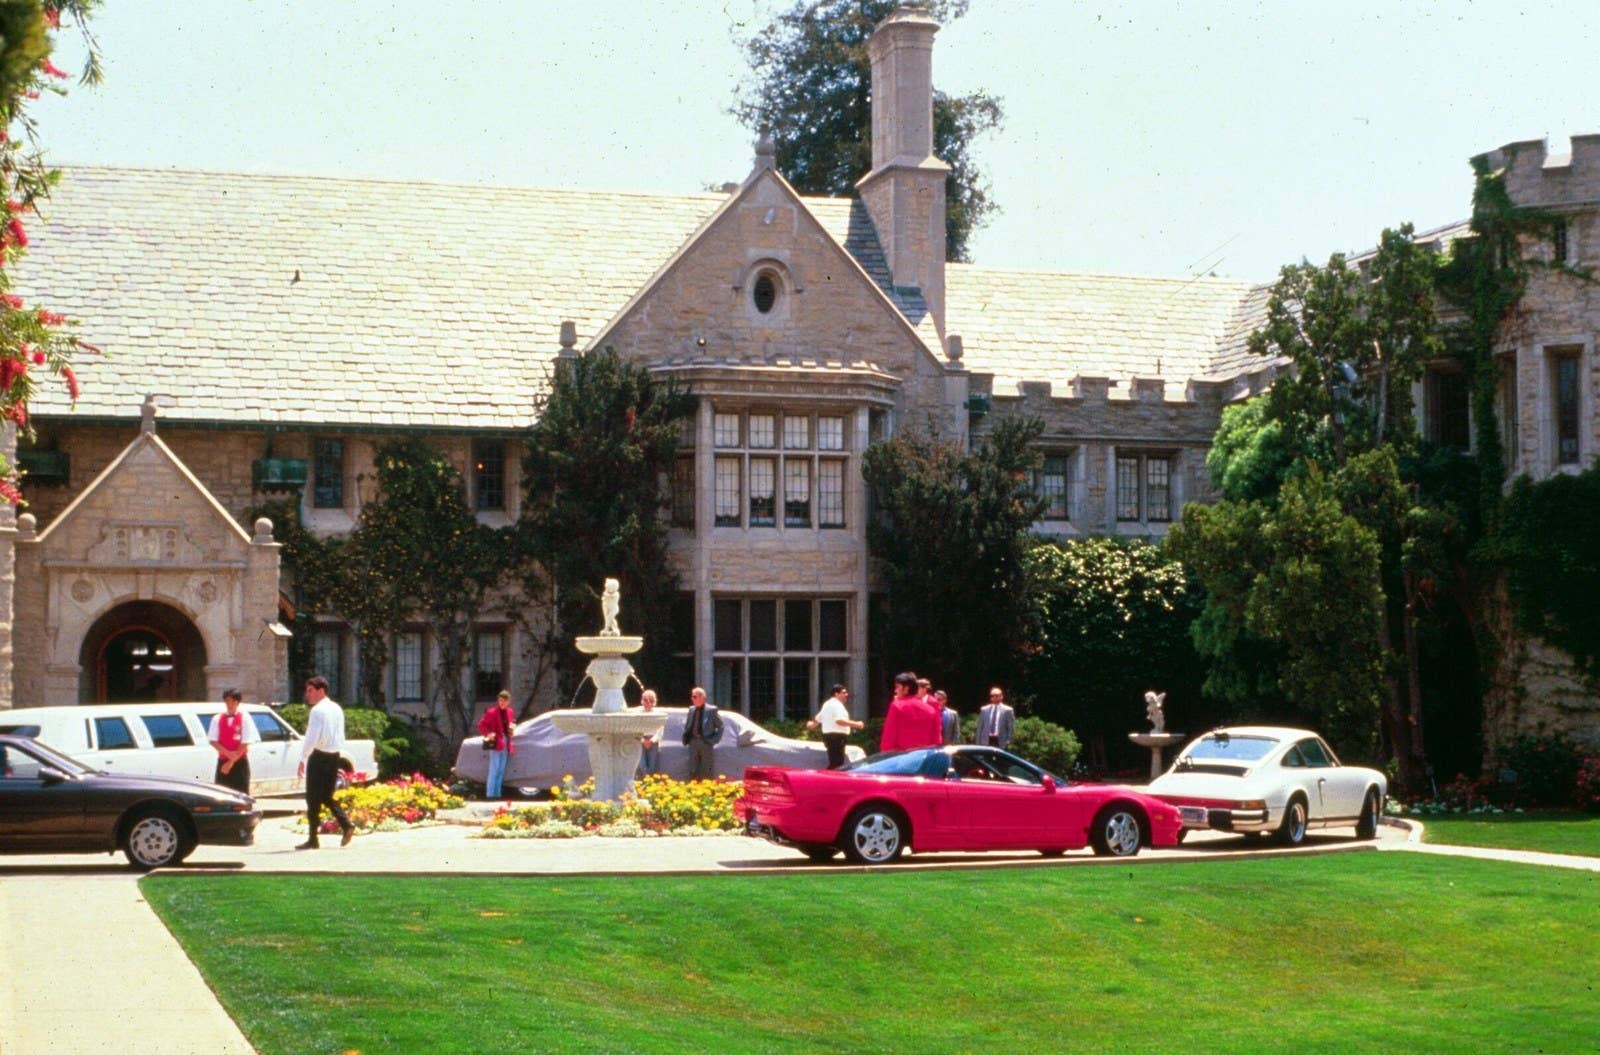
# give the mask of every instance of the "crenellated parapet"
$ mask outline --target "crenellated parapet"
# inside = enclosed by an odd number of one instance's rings
[[[1551,153],[1547,139],[1539,139],[1513,142],[1477,157],[1492,169],[1505,169],[1507,190],[1517,205],[1556,207],[1600,202],[1600,133],[1570,137],[1570,153]]]
[[[995,386],[993,374],[977,373],[971,374],[971,392],[1002,401],[1017,400],[1028,406],[1053,403],[1085,406],[1108,405],[1193,405],[1216,407],[1266,391],[1273,379],[1283,371],[1281,365],[1269,363],[1250,373],[1227,379],[1189,379],[1180,386],[1169,378],[1146,376],[1122,378],[1094,375],[1074,375],[1061,391],[1049,380],[1029,380]]]

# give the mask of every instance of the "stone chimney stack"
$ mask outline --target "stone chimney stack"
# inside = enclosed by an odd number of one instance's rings
[[[945,181],[950,166],[933,155],[932,47],[939,25],[926,11],[903,5],[879,25],[868,42],[871,65],[872,169],[856,186],[874,224],[896,287],[918,289],[941,337],[944,333]]]

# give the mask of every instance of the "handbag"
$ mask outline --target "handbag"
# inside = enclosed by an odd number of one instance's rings
[[[481,737],[481,747],[485,750],[490,751],[494,750],[497,737],[493,734],[486,734]]]

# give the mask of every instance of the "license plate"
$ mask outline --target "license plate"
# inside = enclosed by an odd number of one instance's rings
[[[1196,806],[1179,806],[1180,819],[1185,826],[1192,827],[1205,827],[1208,823],[1208,808]]]

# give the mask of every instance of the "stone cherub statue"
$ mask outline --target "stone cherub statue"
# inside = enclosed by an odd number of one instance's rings
[[[601,605],[603,617],[603,628],[599,636],[606,637],[621,636],[617,620],[620,604],[620,582],[614,578],[606,578],[604,584]]]
[[[1151,691],[1147,691],[1144,696],[1146,707],[1147,718],[1152,724],[1152,733],[1164,733],[1164,716],[1163,705],[1166,696],[1166,692],[1158,693]]]

